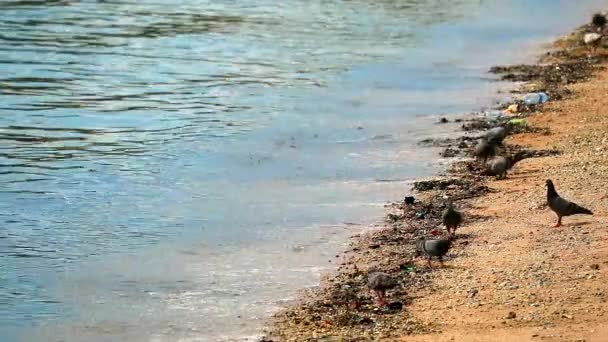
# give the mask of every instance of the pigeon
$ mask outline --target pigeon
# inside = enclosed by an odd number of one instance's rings
[[[481,140],[474,148],[473,153],[474,156],[479,159],[483,159],[483,162],[486,163],[488,158],[494,156],[497,152],[497,148],[495,144],[489,141],[484,137]]]
[[[524,159],[523,153],[517,153],[514,155],[507,155],[506,157],[500,156],[494,158],[486,163],[486,169],[489,174],[494,175],[499,179],[503,179],[506,178],[507,172],[509,170],[518,162]]]
[[[448,251],[451,246],[451,240],[437,239],[421,239],[416,242],[416,252],[417,256],[426,255],[428,261],[429,267],[432,268],[431,259],[434,256],[438,257],[441,265],[443,265],[443,257]]]
[[[508,132],[506,128],[501,126],[488,130],[484,136],[485,138],[488,142],[500,145],[506,137]]]
[[[382,272],[372,272],[368,274],[368,281],[367,286],[376,293],[379,306],[385,306],[384,298],[386,291],[392,289],[398,285],[398,281],[386,273]]]
[[[592,18],[592,25],[599,29],[603,29],[605,26],[607,22],[607,17],[600,13],[595,13]]]
[[[449,201],[448,208],[443,211],[442,217],[442,221],[446,228],[448,232],[450,240],[454,236],[457,228],[463,221],[463,217],[462,213],[454,209],[452,201]]]
[[[567,200],[559,196],[555,189],[553,182],[550,180],[546,180],[547,194],[547,199],[548,205],[552,211],[556,213],[558,217],[557,223],[555,227],[561,226],[561,221],[563,216],[569,216],[579,214],[589,215],[593,215],[592,211]]]

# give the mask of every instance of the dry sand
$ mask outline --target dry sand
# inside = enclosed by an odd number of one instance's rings
[[[574,93],[573,98],[545,105],[542,113],[527,118],[535,126],[549,128],[551,135],[521,134],[510,137],[506,142],[534,148],[556,148],[563,153],[558,156],[527,159],[516,165],[506,180],[490,181],[489,186],[495,191],[472,201],[473,208],[467,212],[489,218],[465,226],[460,231],[473,235],[465,254],[449,262],[449,268],[438,270],[434,273],[431,287],[415,294],[416,298],[408,309],[412,316],[435,326],[439,333],[403,338],[408,341],[608,341],[608,217],[608,86],[608,71],[602,71],[591,81],[569,87]],[[552,178],[560,195],[594,210],[595,216],[565,217],[563,227],[555,228],[556,216],[546,206],[544,182]],[[516,318],[507,319],[511,311]]]

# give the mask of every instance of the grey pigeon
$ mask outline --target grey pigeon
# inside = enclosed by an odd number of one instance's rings
[[[486,163],[486,168],[488,173],[497,177],[497,179],[502,179],[506,178],[507,172],[509,170],[518,162],[525,158],[523,153],[518,153],[511,156],[509,155],[505,157],[501,156],[496,157]]]
[[[448,251],[451,246],[451,240],[427,239],[421,239],[416,242],[416,253],[418,256],[422,255],[426,256],[428,261],[429,267],[432,267],[431,263],[431,259],[433,256],[438,257],[441,264],[443,264],[443,257]]]
[[[378,304],[382,306],[385,304],[384,299],[386,291],[392,289],[398,285],[398,281],[386,273],[382,272],[372,272],[368,274],[368,281],[367,286],[376,293],[378,300]]]
[[[486,163],[487,159],[497,154],[497,147],[495,143],[491,142],[484,138],[482,138],[480,142],[474,147],[473,152],[474,156],[479,159],[483,159],[483,162]]]
[[[561,221],[563,216],[569,216],[579,214],[589,215],[593,215],[592,211],[567,200],[559,196],[555,189],[553,182],[550,180],[546,180],[547,194],[547,199],[548,205],[552,211],[556,213],[558,217],[557,223],[555,227],[561,226]]]
[[[446,228],[448,232],[450,240],[455,234],[456,230],[463,220],[463,216],[462,213],[454,209],[452,201],[449,201],[448,208],[443,211],[442,217],[442,221]]]
[[[486,132],[484,137],[488,142],[496,144],[502,144],[503,141],[506,137],[508,133],[507,128],[501,126],[490,129]]]

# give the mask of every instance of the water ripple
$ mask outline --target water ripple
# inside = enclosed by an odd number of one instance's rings
[[[272,179],[277,171],[298,177],[289,167],[299,172],[300,143],[277,135],[277,130],[306,130],[312,122],[331,132],[335,113],[345,108],[319,100],[328,86],[336,82],[342,72],[356,66],[403,59],[405,49],[419,44],[425,37],[420,30],[435,23],[460,20],[479,4],[472,0],[287,1],[177,0],[173,2],[153,0],[42,0],[0,1],[3,19],[0,23],[0,216],[0,329],[55,318],[68,312],[65,301],[53,297],[50,284],[72,263],[107,255],[125,253],[182,236],[186,232],[205,231],[213,221],[214,229],[250,229],[242,221],[219,225],[209,217],[232,218],[234,208],[251,209],[226,202],[227,193],[244,191],[231,179],[244,180],[257,171]],[[345,112],[339,121],[350,121],[353,113]],[[137,286],[125,283],[125,294]]]

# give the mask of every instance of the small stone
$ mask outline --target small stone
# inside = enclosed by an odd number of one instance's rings
[[[439,120],[439,123],[447,123],[449,122],[447,118],[443,117]]]
[[[512,312],[509,312],[506,318],[509,319],[515,319],[517,317],[516,314],[517,313],[510,311]]]
[[[533,339],[534,337],[538,337],[540,335],[538,334],[532,334]]]
[[[567,319],[573,319],[573,316],[566,314],[562,314],[561,317]]]
[[[594,270],[599,270],[600,267],[599,264],[592,264],[591,263],[590,268]]]
[[[404,305],[400,302],[391,302],[388,306],[387,305],[388,309],[398,311],[398,310],[402,310],[403,306]]]

